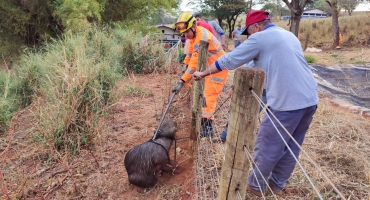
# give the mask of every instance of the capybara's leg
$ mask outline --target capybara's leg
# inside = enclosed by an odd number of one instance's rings
[[[163,164],[161,168],[164,172],[173,173],[175,173],[178,174],[182,172],[178,169],[175,161],[171,161],[171,164]]]
[[[156,178],[154,174],[146,174],[132,173],[134,174],[130,174],[128,178],[130,183],[137,186],[142,187],[150,187],[154,186],[156,182]]]

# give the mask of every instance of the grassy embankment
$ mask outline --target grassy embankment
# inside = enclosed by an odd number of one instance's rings
[[[101,28],[96,27],[83,33],[76,34],[66,33],[62,39],[48,42],[41,48],[24,54],[19,57],[19,61],[14,62],[11,67],[5,64],[5,70],[0,70],[0,85],[1,90],[0,103],[0,132],[6,131],[11,123],[14,116],[26,107],[32,104],[32,111],[36,119],[34,123],[33,139],[47,145],[53,145],[56,149],[77,152],[82,145],[91,144],[104,127],[102,121],[115,97],[114,92],[115,82],[122,77],[129,73],[148,72],[162,69],[166,60],[163,48],[155,38],[143,37],[132,30]]]

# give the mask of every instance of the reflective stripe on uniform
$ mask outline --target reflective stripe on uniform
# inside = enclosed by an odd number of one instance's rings
[[[191,74],[192,74],[196,71],[189,69],[191,68],[187,68],[186,72],[190,73]]]
[[[204,117],[208,118],[213,116],[213,113],[208,113],[202,112],[202,117]]]
[[[185,55],[191,57],[193,55],[190,53],[188,53]]]
[[[202,28],[203,34],[203,38],[201,38],[205,41],[207,41],[207,32],[205,28]]]
[[[208,57],[213,56],[217,54],[222,50],[222,46],[220,45],[216,51],[212,52],[208,52]],[[206,41],[207,41],[207,36],[208,36],[207,32],[205,28],[202,28],[203,34],[203,40]],[[214,42],[213,40],[212,42]]]
[[[222,83],[223,82],[223,78],[213,77],[211,77],[211,81],[216,82]]]
[[[208,55],[208,57],[218,54],[222,49],[222,48],[221,44],[217,50],[213,52],[209,52]]]

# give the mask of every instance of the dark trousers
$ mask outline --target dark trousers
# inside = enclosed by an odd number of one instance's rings
[[[298,160],[300,149],[270,114],[270,117],[278,129],[280,134],[276,130],[266,113],[262,121],[255,141],[254,156],[254,160],[255,164],[248,178],[248,184],[252,189],[260,191],[260,190],[264,191],[266,188],[266,184],[265,180],[269,182],[270,186],[273,190],[280,190],[286,187],[286,183],[294,169],[296,161],[288,149],[282,139],[284,139]],[[312,120],[317,108],[317,104],[303,109],[288,111],[274,111],[270,109],[271,111],[299,144],[302,145],[306,133]],[[283,138],[281,138],[280,133],[281,134]]]
[[[221,139],[225,141],[226,139],[228,128],[228,123],[227,123],[224,128],[224,129],[221,134],[220,137]],[[267,104],[266,90],[264,88],[262,95],[262,100],[264,104]],[[261,104],[260,108],[260,112],[262,111],[263,107]]]

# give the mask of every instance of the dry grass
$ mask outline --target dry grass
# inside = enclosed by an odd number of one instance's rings
[[[307,136],[303,147],[306,149],[309,154],[321,167],[324,172],[347,198],[360,199],[366,199],[370,197],[369,189],[370,183],[370,179],[369,175],[370,169],[370,135],[367,133],[370,128],[369,118],[359,116],[358,114],[352,113],[348,110],[338,107],[332,104],[329,99],[322,98],[320,102],[318,110]],[[313,178],[318,184],[317,186],[323,195],[328,198],[336,196],[332,189],[327,182],[323,181],[322,176],[318,176],[315,169],[307,162],[306,158],[301,157],[302,162]],[[299,180],[298,172],[292,178],[292,183]]]
[[[317,53],[313,52],[304,52],[305,56],[309,56],[315,58],[315,62],[313,64],[321,65],[322,66],[339,65],[343,64],[364,65],[368,65],[370,62],[370,57],[367,55],[370,55],[370,48],[367,48],[355,47],[353,48],[329,49]]]
[[[338,189],[347,199],[366,199],[370,198],[370,135],[368,134],[370,129],[369,117],[364,117],[347,109],[339,107],[323,94],[321,94],[317,112],[306,137],[303,148]],[[197,163],[195,164],[196,172],[196,185],[199,199],[216,199],[219,187],[221,168],[225,153],[225,145],[211,143],[209,139],[202,139],[200,143]],[[287,186],[293,192],[284,199],[318,199],[316,194],[298,166],[297,166],[290,179]],[[323,199],[338,199],[339,197],[329,183],[310,162],[308,158],[301,152],[300,162],[310,177],[311,180],[319,191]],[[221,134],[225,124],[228,120],[228,112],[229,103],[226,103],[216,115],[215,123],[216,135]],[[218,102],[222,102],[227,98],[227,94],[223,93]],[[246,199],[259,199],[252,195],[247,194]],[[268,194],[267,199],[275,199],[278,198]],[[233,81],[230,79],[229,84]]]
[[[305,52],[305,55],[315,58],[314,64],[326,66],[340,64],[352,64],[361,65],[370,63],[370,52],[370,20],[369,22],[370,12],[359,12],[352,15],[354,16],[349,16],[345,13],[341,13],[339,20],[339,24],[343,38],[343,43],[340,45],[341,49],[332,49],[333,38],[332,23],[332,17],[324,18],[314,18],[302,19],[300,23],[299,36],[298,36],[303,48],[308,33],[309,37],[308,47],[313,47],[324,50],[322,52],[316,53]],[[288,20],[281,20],[275,17],[273,23],[289,31]],[[244,25],[245,23],[245,15],[240,15],[237,21]],[[233,42],[230,38],[229,41],[228,47],[231,51],[233,48]],[[243,40],[247,38],[244,35]]]

